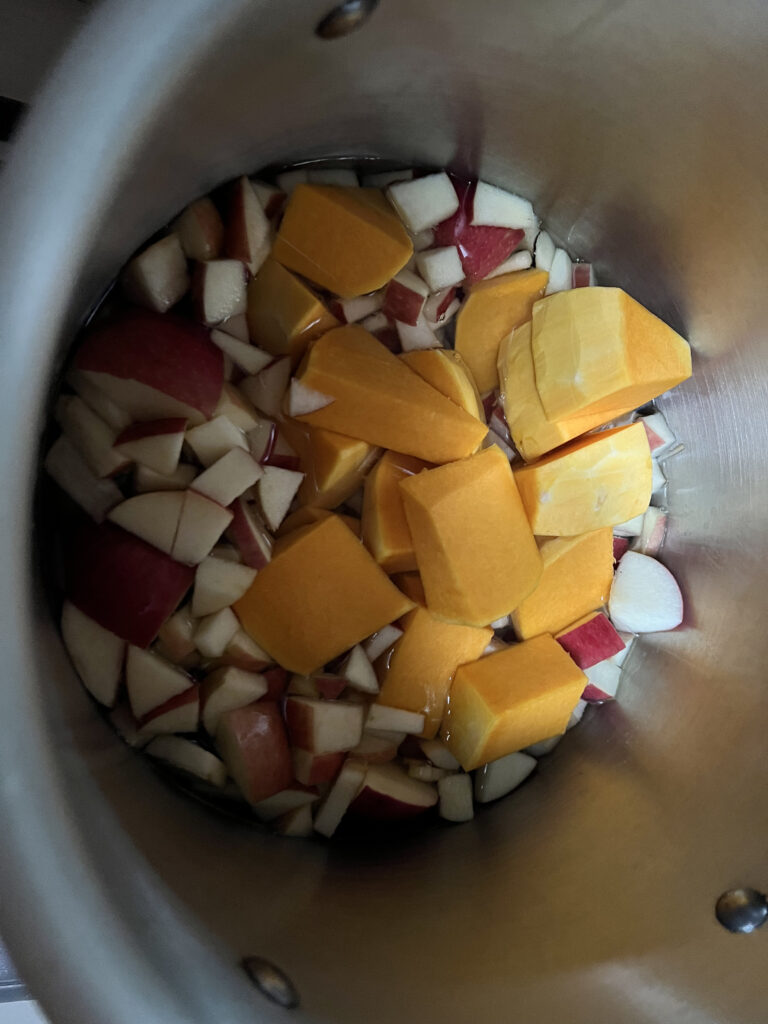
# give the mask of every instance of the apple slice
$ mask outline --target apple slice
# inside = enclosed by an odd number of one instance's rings
[[[198,564],[209,555],[212,549],[234,518],[232,512],[193,490],[184,491],[185,496],[171,553],[173,558],[180,562],[193,566]]]
[[[532,266],[533,260],[533,256],[529,250],[524,249],[514,253],[506,260],[486,275],[486,279],[493,278],[504,274],[516,272],[528,269]]]
[[[258,415],[256,424],[247,434],[247,439],[252,457],[262,465],[267,463],[274,449],[279,430],[278,425],[272,420]]]
[[[332,397],[310,388],[294,377],[291,381],[288,396],[288,407],[287,412],[290,417],[296,417],[316,411],[330,404],[334,401]]]
[[[98,416],[78,396],[61,396],[56,404],[55,412],[56,418],[64,434],[79,452],[93,473],[98,477],[112,476],[126,469],[130,463],[129,459],[114,449],[116,435],[113,429]]]
[[[455,245],[425,250],[416,256],[416,263],[420,273],[429,287],[430,292],[434,292],[460,284],[464,279],[465,275],[459,250]]]
[[[527,230],[539,223],[530,201],[483,181],[478,181],[474,190],[471,225],[493,226]]]
[[[424,761],[408,760],[407,765],[407,772],[409,777],[422,782],[431,783],[436,782],[450,774],[443,769],[438,768]]]
[[[596,703],[602,703],[614,699],[618,691],[621,679],[621,667],[610,660],[605,660],[585,670],[588,682],[582,694],[582,700],[589,704]]]
[[[243,340],[239,340],[223,329],[216,329],[211,332],[211,340],[223,352],[230,357],[235,364],[247,374],[257,374],[273,361],[272,355]],[[229,326],[228,322],[224,326]]]
[[[230,450],[195,479],[191,489],[226,507],[230,505],[261,478],[264,471],[249,453],[239,447]]]
[[[404,734],[396,734],[390,739],[388,735],[365,732],[359,744],[350,752],[351,756],[357,757],[370,763],[385,763],[393,760],[397,757],[399,744],[398,735],[405,739]]]
[[[378,188],[384,189],[391,184],[403,181],[411,181],[414,177],[414,172],[411,168],[391,171],[378,172],[362,176],[362,183],[364,187]]]
[[[511,255],[523,239],[524,235],[522,230],[499,227],[475,226],[468,226],[463,231],[458,241],[458,247],[466,280],[470,283],[486,278],[491,272],[509,259]]]
[[[227,773],[224,763],[216,756],[190,740],[178,736],[162,735],[152,740],[146,747],[146,752],[149,756],[166,763],[179,770],[202,780],[218,788],[226,785]]]
[[[330,312],[343,324],[357,323],[377,312],[381,309],[384,299],[384,289],[375,292],[349,299],[341,299],[331,302],[329,306]]]
[[[444,171],[407,181],[393,182],[387,189],[387,195],[407,229],[412,234],[431,228],[453,215],[459,209],[459,200],[450,178]]]
[[[364,716],[363,705],[341,701],[330,701],[290,695],[285,704],[285,717],[292,745],[316,754],[323,754],[350,750],[358,744],[362,736]]]
[[[274,662],[271,656],[259,646],[240,627],[226,647],[224,653],[219,661],[242,669],[246,671],[260,673]],[[273,692],[274,687],[270,686],[269,695],[270,699],[276,699],[281,695],[284,684],[278,692]],[[269,686],[270,682],[269,676],[265,674]],[[284,675],[283,670],[278,670]]]
[[[191,656],[196,655],[196,647],[194,641],[194,632],[196,625],[188,605],[173,614],[163,625],[158,632],[157,652],[172,663],[186,667]]]
[[[190,687],[191,679],[187,674],[157,655],[130,644],[128,647],[125,668],[126,688],[133,715],[139,723],[153,710],[163,705],[172,698],[187,692]]]
[[[111,479],[97,477],[92,471],[73,444],[66,436],[62,435],[56,440],[45,458],[44,467],[46,471],[61,489],[97,523],[102,522],[109,510],[123,500],[122,492]]]
[[[170,698],[161,705],[151,710],[139,720],[139,731],[142,736],[150,736],[175,733],[192,733],[197,731],[199,719],[199,686],[193,684],[180,694]]]
[[[203,466],[208,467],[221,458],[234,448],[239,447],[247,452],[247,444],[243,432],[237,427],[225,415],[219,415],[208,422],[192,428],[186,432],[186,440]]]
[[[165,313],[185,295],[190,285],[186,258],[179,238],[175,233],[171,233],[148,247],[129,262],[122,276],[122,287],[128,297],[133,301],[158,313]]]
[[[212,416],[221,396],[223,381],[223,355],[211,341],[206,329],[190,320],[135,309],[88,332],[83,339],[75,357],[75,367],[88,382],[99,388],[136,420],[152,420],[170,417],[186,417],[191,424],[198,424]]]
[[[308,676],[293,674],[290,678],[287,689],[289,695],[301,696],[316,699],[334,700],[339,697],[347,685],[346,678],[329,674],[319,674]]]
[[[612,657],[624,648],[624,643],[615,628],[604,614],[597,612],[587,616],[555,635],[557,641],[583,671],[603,661]]]
[[[194,634],[195,645],[200,653],[206,658],[217,658],[222,656],[227,646],[240,627],[238,620],[231,608],[227,607],[202,618],[196,626]]]
[[[596,282],[593,265],[586,263],[574,263],[572,267],[572,287],[574,288],[594,286]]]
[[[261,420],[259,413],[240,391],[238,387],[230,382],[225,382],[215,412],[215,416],[223,415],[242,431],[247,432],[255,428]]]
[[[255,275],[268,255],[271,245],[271,233],[269,221],[250,180],[243,175],[231,187],[228,211],[225,225],[224,250],[226,256],[244,263],[252,275]]]
[[[273,532],[277,530],[288,512],[295,496],[304,478],[304,473],[285,469],[270,465],[266,465],[263,470],[263,474],[258,481],[257,492],[261,510],[268,526]]]
[[[424,715],[376,703],[372,703],[369,708],[368,715],[365,722],[365,730],[388,731],[400,731],[409,734],[418,735],[424,731]]]
[[[453,822],[463,822],[471,820],[474,816],[472,780],[468,774],[452,774],[439,779],[437,784],[439,800],[438,813],[442,819]]]
[[[298,783],[294,783],[287,788],[255,804],[253,808],[258,818],[265,822],[271,822],[300,807],[311,807],[318,799],[318,793],[316,788],[304,786]]]
[[[242,392],[255,407],[267,416],[279,419],[282,413],[283,400],[289,384],[291,369],[291,364],[288,356],[276,360],[254,376],[247,377],[239,385]]]
[[[282,172],[276,176],[275,180],[277,186],[285,195],[290,196],[298,184],[309,183],[309,174],[307,169],[303,168],[299,168]]]
[[[424,754],[432,764],[449,772],[456,772],[460,770],[460,764],[447,747],[442,741],[435,739],[423,739],[419,741],[420,747]]]
[[[642,530],[633,542],[632,549],[649,556],[657,556],[663,546],[666,534],[668,515],[664,509],[650,506],[643,515]]]
[[[221,324],[229,318],[245,314],[247,307],[247,294],[248,272],[245,264],[235,259],[220,259],[198,263],[193,274],[191,289],[191,295],[197,319],[209,327]]]
[[[161,474],[147,467],[139,465],[135,467],[133,476],[134,488],[138,494],[164,490],[185,490],[197,476],[197,468],[189,464],[180,463],[171,475]]]
[[[474,789],[475,800],[479,803],[487,803],[503,797],[521,784],[535,769],[537,762],[532,756],[521,752],[515,752],[484,765],[475,772]]]
[[[81,372],[75,369],[70,369],[66,376],[66,381],[74,391],[97,416],[116,432],[119,433],[131,424],[131,417],[129,413],[114,402],[108,395],[95,385]]]
[[[430,289],[425,282],[410,270],[405,269],[400,271],[388,284],[384,293],[382,308],[383,314],[389,318],[410,325],[414,325],[419,321],[426,299],[429,295]]]
[[[141,494],[124,501],[109,512],[107,518],[112,522],[169,555],[173,554],[174,543],[185,501],[185,492],[177,491],[160,491]]]
[[[267,696],[268,700],[276,700],[280,698],[284,695],[288,682],[288,672],[280,666],[274,665],[263,673],[268,685]]]
[[[373,663],[381,655],[396,643],[403,635],[403,630],[397,626],[390,624],[372,634],[368,639],[363,642],[363,648],[369,660]]]
[[[286,194],[279,188],[275,185],[269,184],[256,179],[250,179],[255,193],[263,209],[266,216],[271,220],[280,214],[284,206],[286,199]]]
[[[215,735],[220,717],[226,712],[240,708],[259,700],[266,695],[268,687],[264,675],[245,671],[234,666],[227,666],[216,669],[206,677],[201,688],[202,722],[206,730],[211,736]]]
[[[69,601],[65,601],[62,608],[61,629],[65,646],[76,670],[85,687],[98,702],[108,707],[114,707],[121,679],[126,649],[125,641],[100,625],[82,612]]]
[[[434,229],[430,228],[411,236],[414,252],[416,254],[433,248],[435,243],[435,234]]]
[[[305,804],[286,813],[274,822],[275,831],[284,837],[295,838],[310,838],[314,830],[311,804]]]
[[[550,235],[545,231],[540,231],[537,236],[534,247],[534,259],[536,268],[549,272],[553,262],[556,250],[556,246]]]
[[[651,557],[628,550],[620,562],[614,577],[608,605],[610,618],[617,629],[634,633],[645,633],[672,630],[683,621],[683,601],[680,589],[674,577],[665,566]]]
[[[411,325],[398,321],[394,322],[402,351],[407,352],[416,350],[436,348],[441,347],[440,341],[434,332],[432,327],[427,321],[422,312],[419,316],[415,325]]]
[[[228,337],[241,342],[246,345],[250,345],[250,334],[246,314],[242,313],[228,318],[220,324],[219,330]],[[267,353],[265,353],[270,362],[272,357]]]
[[[269,454],[263,457],[263,464],[297,472],[300,468],[301,460],[281,430],[277,427]]]
[[[328,838],[334,834],[345,814],[362,787],[365,779],[368,767],[366,763],[348,757],[344,764],[332,787],[320,805],[315,816],[314,827],[317,832]]]
[[[248,803],[254,805],[290,787],[293,780],[292,760],[284,723],[277,702],[258,701],[244,707],[224,712],[219,719],[216,732],[216,744],[221,757]]]
[[[225,542],[221,542],[214,546],[211,552],[211,557],[238,564],[243,564],[239,553],[236,548]]]
[[[292,752],[294,776],[298,782],[308,786],[317,785],[333,781],[339,773],[345,760],[345,752],[335,752],[320,754],[294,747]]]
[[[196,617],[210,615],[234,604],[250,587],[256,575],[256,570],[241,564],[209,556],[198,564],[195,575],[195,582],[192,603],[192,614]]]
[[[169,418],[153,421],[132,424],[120,433],[114,443],[115,451],[125,459],[139,463],[164,476],[169,476],[174,473],[178,465],[185,434],[186,420],[181,418]]]
[[[371,663],[362,646],[355,645],[339,667],[339,674],[343,676],[348,686],[363,693],[378,694],[379,686],[376,674]]]
[[[368,767],[362,787],[350,806],[350,812],[357,817],[376,820],[401,820],[411,818],[427,811],[438,802],[438,793],[435,787],[411,778],[403,768],[394,764],[375,764]]]
[[[437,291],[429,297],[425,303],[424,310],[424,316],[428,323],[436,325],[447,319],[446,315],[456,296],[456,287],[448,287]]]
[[[659,459],[666,455],[675,447],[677,440],[662,414],[657,412],[647,416],[639,417],[647,434],[650,450],[654,459]]]
[[[630,520],[617,524],[613,527],[613,531],[616,536],[623,537],[633,537],[638,536],[642,533],[642,529],[644,513],[641,513]]]
[[[545,291],[545,295],[548,295],[563,291],[570,290],[572,286],[572,266],[570,258],[565,250],[561,248],[557,248],[555,252],[549,272],[549,279]]]
[[[188,259],[199,261],[215,260],[220,254],[223,242],[224,229],[218,210],[209,197],[202,197],[189,204],[174,223],[173,229],[179,240],[185,255]]]
[[[272,540],[265,527],[256,517],[243,498],[239,498],[229,506],[229,510],[232,514],[232,521],[227,530],[227,537],[239,551],[245,565],[250,566],[258,570],[263,568],[271,561],[272,545]]]

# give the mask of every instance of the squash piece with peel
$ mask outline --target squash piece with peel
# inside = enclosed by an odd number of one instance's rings
[[[363,541],[377,562],[387,573],[416,571],[417,565],[412,540],[403,505],[403,499],[399,486],[400,481],[429,467],[425,462],[409,456],[390,451],[384,454],[365,480],[364,490],[362,524]]]

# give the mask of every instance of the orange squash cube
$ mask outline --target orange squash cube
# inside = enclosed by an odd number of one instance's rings
[[[413,457],[389,451],[385,453],[365,480],[362,519],[362,540],[379,565],[388,573],[412,571],[416,569],[416,559],[399,486],[401,480],[420,472],[427,467],[426,463]]]
[[[404,267],[413,254],[412,242],[394,211],[379,190],[305,184],[299,184],[289,199],[272,252],[273,257],[284,266],[343,298],[355,297],[381,288]]]
[[[563,732],[588,681],[586,676],[550,635],[542,635],[458,668],[450,692],[448,713],[443,721],[442,734],[447,746],[466,771],[470,770]]]
[[[447,621],[482,627],[510,613],[533,591],[541,575],[542,563],[508,461],[498,447],[492,446],[465,460],[422,472],[399,483],[429,610]]]
[[[485,422],[482,400],[470,370],[462,356],[453,349],[433,349],[415,350],[401,354],[400,358],[411,369],[441,393],[450,399],[471,415]]]
[[[392,576],[393,583],[416,604],[426,608],[426,597],[420,575],[417,571],[397,573]]]
[[[367,473],[380,454],[380,450],[367,442],[286,417],[281,423],[280,429],[299,456],[302,471],[305,475],[297,495],[300,505],[331,509],[343,503],[362,485]]]
[[[278,541],[302,527],[312,525],[335,514],[328,510],[312,506],[303,506],[287,516],[276,533],[276,537]],[[353,516],[344,514],[338,514],[340,519],[349,527],[356,536],[361,537],[361,521]]]

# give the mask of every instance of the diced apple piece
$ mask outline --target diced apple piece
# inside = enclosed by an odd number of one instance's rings
[[[220,399],[223,382],[223,355],[211,341],[206,329],[188,319],[136,310],[122,315],[88,332],[83,339],[75,357],[75,368],[92,384],[98,387],[136,420],[151,420],[172,417],[186,417],[191,424],[199,424],[212,415]]]
[[[424,762],[419,762],[412,760],[408,762],[407,770],[409,777],[422,782],[431,783],[437,782],[448,774],[444,770]]]
[[[345,762],[331,789],[320,805],[316,814],[314,825],[315,830],[325,837],[329,837],[333,835],[352,802],[358,794],[364,782],[368,766],[364,762],[349,758]]]
[[[174,232],[178,237],[184,253],[188,259],[201,261],[216,259],[220,254],[223,242],[224,231],[222,222],[215,205],[209,197],[203,197],[191,203],[176,220],[173,226]]]
[[[458,242],[458,246],[465,277],[468,284],[487,279],[492,271],[508,260],[510,256],[523,239],[523,230],[483,226],[467,226],[463,231]]]
[[[249,566],[258,570],[262,569],[270,562],[272,550],[272,541],[264,525],[258,520],[243,498],[237,498],[229,508],[233,516],[231,524],[227,531],[227,537],[239,551],[245,565]]]
[[[585,670],[588,682],[582,694],[582,700],[588,703],[602,703],[615,698],[621,681],[621,668],[610,660],[605,660]]]
[[[416,323],[412,326],[397,320],[395,325],[400,343],[403,352],[433,349],[440,347],[440,341],[432,328],[423,315],[420,315]]]
[[[139,720],[139,731],[142,736],[151,736],[175,733],[192,733],[197,731],[199,718],[199,687],[193,684],[181,693],[170,698],[160,705],[152,709]]]
[[[75,668],[85,687],[98,702],[108,707],[114,706],[121,678],[126,649],[126,642],[90,618],[69,601],[65,601],[62,610],[61,628],[63,640]]]
[[[289,385],[290,377],[291,361],[287,358],[282,358],[274,361],[256,375],[245,378],[240,385],[241,391],[256,408],[269,417],[280,418],[282,412],[283,400]]]
[[[253,808],[256,815],[261,821],[271,822],[300,807],[311,807],[318,799],[317,788],[309,787],[294,782],[291,786],[255,804]]]
[[[293,779],[292,760],[285,727],[279,707],[275,702],[259,701],[246,706],[225,712],[220,716],[216,731],[216,743],[219,753],[246,800],[253,806],[291,787]]]
[[[291,383],[288,398],[288,415],[294,417],[305,415],[322,408],[334,400],[331,397],[308,388],[295,378]]]
[[[416,263],[420,273],[429,287],[430,291],[434,292],[460,284],[464,279],[465,275],[459,251],[454,245],[432,249],[427,249],[416,256]]]
[[[418,736],[424,731],[425,715],[376,703],[370,705],[365,724],[365,731],[399,731]]]
[[[150,468],[139,465],[135,467],[134,476],[134,489],[140,494],[162,490],[181,491],[185,490],[197,476],[197,468],[191,465],[180,463],[172,474],[167,475],[158,473]]]
[[[272,185],[255,179],[250,179],[255,193],[266,215],[270,220],[279,215],[283,208],[286,199],[286,195],[284,191],[276,185]]]
[[[478,181],[473,196],[473,213],[471,221],[472,225],[497,226],[527,230],[537,225],[538,221],[531,203],[526,199],[483,181]]]
[[[215,735],[220,717],[226,712],[240,708],[259,700],[267,694],[268,687],[266,679],[261,674],[245,671],[234,666],[224,666],[215,670],[206,677],[201,687],[202,707],[202,722],[209,735]]]
[[[185,295],[190,285],[186,259],[179,238],[175,233],[171,233],[148,247],[130,261],[122,275],[122,287],[131,300],[158,313],[165,313]]]
[[[170,418],[133,424],[120,433],[114,443],[115,451],[125,459],[137,462],[159,474],[169,476],[175,472],[178,465],[185,434],[186,420],[181,418]]]
[[[567,252],[561,248],[557,248],[555,252],[549,272],[549,278],[545,294],[550,295],[559,292],[570,290],[572,286],[572,264]]]
[[[357,323],[374,314],[382,308],[385,294],[384,289],[369,294],[347,299],[342,299],[331,303],[330,310],[340,323]]]
[[[388,318],[410,325],[417,325],[426,300],[431,290],[425,282],[410,270],[404,269],[390,281],[384,293],[382,311]]]
[[[432,764],[449,772],[457,772],[460,768],[460,764],[447,747],[441,740],[435,739],[421,739],[419,744],[424,754]]]
[[[292,674],[287,690],[288,694],[316,699],[334,700],[339,697],[347,685],[347,680],[343,676],[322,673],[318,673],[310,676]]]
[[[264,471],[248,452],[239,447],[232,449],[215,462],[194,480],[192,489],[225,507],[230,505],[261,478]]]
[[[195,644],[200,653],[207,658],[217,658],[222,656],[228,644],[240,627],[237,619],[231,609],[227,607],[204,617],[197,624],[194,635]]]
[[[236,365],[246,373],[252,375],[257,374],[272,362],[273,357],[268,353],[247,342],[237,339],[223,329],[211,331],[211,341],[223,352],[231,358]]]
[[[556,248],[555,244],[550,235],[545,231],[540,231],[536,238],[534,249],[534,258],[536,267],[549,273],[555,256]]]
[[[453,215],[459,209],[459,200],[451,180],[444,171],[408,181],[401,181],[390,184],[387,190],[387,195],[408,230],[413,234],[435,226]]]
[[[647,416],[640,417],[647,434],[651,453],[654,459],[664,458],[677,443],[677,439],[669,427],[663,415],[657,412]]]
[[[679,586],[671,573],[659,562],[649,556],[629,550],[622,558],[615,575],[609,601],[609,616],[617,629],[635,633],[644,633],[664,631],[676,628],[683,621],[683,601]]]
[[[403,630],[397,626],[389,624],[372,634],[363,644],[363,648],[367,656],[371,662],[375,662],[377,658],[396,643],[403,634]]]
[[[190,565],[196,565],[209,555],[213,547],[233,520],[233,513],[205,496],[192,490],[184,491],[185,497],[171,554],[177,561]]]
[[[235,259],[219,259],[200,263],[196,266],[192,282],[192,297],[197,318],[207,326],[215,326],[221,324],[229,318],[244,314],[247,308],[247,293],[248,271],[245,264]]]
[[[192,603],[192,614],[197,617],[213,614],[231,605],[245,593],[255,578],[256,570],[247,566],[214,557],[207,557],[197,565]]]
[[[397,756],[400,743],[405,737],[404,733],[392,734],[365,732],[359,744],[350,752],[351,756],[373,763],[383,763],[394,760]]]
[[[311,805],[307,804],[300,807],[295,808],[280,817],[274,824],[275,829],[281,836],[292,838],[308,838],[312,836],[314,829]]]
[[[189,689],[191,681],[188,675],[155,654],[130,644],[127,653],[125,669],[126,688],[132,711],[136,719],[141,723],[148,714],[168,701]]]
[[[438,779],[439,813],[440,817],[450,822],[461,822],[472,820],[474,814],[472,780],[470,776],[465,774],[454,774]]]
[[[215,410],[215,416],[223,415],[242,431],[247,432],[253,430],[261,421],[261,416],[235,385],[230,382],[225,382],[221,394],[219,402]]]
[[[180,491],[161,491],[137,495],[124,501],[109,512],[107,519],[169,555],[173,553],[173,548],[185,500],[185,493]]]
[[[424,308],[424,315],[426,320],[431,324],[437,324],[442,322],[447,319],[446,315],[454,300],[456,295],[456,287],[447,287],[438,290],[426,300]]]
[[[224,763],[213,754],[191,741],[178,736],[162,735],[152,740],[145,749],[149,756],[167,763],[173,767],[202,780],[216,787],[222,787],[226,784],[227,772]]]
[[[529,250],[521,250],[514,253],[502,263],[485,275],[485,279],[490,279],[510,273],[526,270],[532,267],[533,263],[533,257]]]
[[[98,477],[112,476],[127,468],[130,460],[113,448],[117,434],[77,396],[61,396],[56,405],[56,418],[64,434],[79,452],[93,473]]]
[[[111,479],[97,478],[71,441],[64,434],[54,442],[45,459],[44,468],[58,486],[96,522],[102,522],[109,510],[122,501],[123,496],[120,490]]]
[[[586,263],[574,263],[572,266],[572,288],[596,286],[596,280],[593,265]]]
[[[476,772],[474,785],[475,799],[478,803],[488,803],[503,797],[520,785],[536,768],[537,762],[535,758],[522,752],[514,752],[510,754],[486,764]]]
[[[362,736],[364,716],[363,705],[346,702],[318,700],[306,697],[290,696],[286,702],[285,711],[286,723],[293,746],[318,754],[324,754],[350,750],[358,744]]]
[[[581,669],[585,671],[598,663],[610,658],[624,649],[624,643],[616,630],[606,616],[600,612],[595,612],[579,620],[557,634],[555,638]]]
[[[613,536],[613,554],[614,564],[618,563],[629,548],[629,539],[621,536]]]
[[[119,433],[131,424],[131,415],[112,400],[107,394],[94,384],[81,372],[72,368],[66,375],[66,381],[89,408],[115,431]]]
[[[345,759],[345,752],[333,752],[320,754],[294,747],[292,752],[294,775],[298,782],[309,786],[332,782],[340,771]]]
[[[221,458],[234,448],[238,447],[246,451],[248,447],[243,432],[236,427],[226,416],[218,415],[213,419],[187,431],[186,440],[203,466],[208,467]]]
[[[523,752],[537,759],[551,753],[564,737],[565,733],[562,733],[531,745]]]
[[[350,812],[357,817],[374,820],[403,820],[422,814],[435,805],[438,800],[438,793],[434,786],[412,779],[399,765],[389,764],[375,764],[368,766],[362,788],[350,806]]]
[[[629,538],[639,536],[642,531],[643,521],[645,513],[641,513],[628,520],[618,523],[613,526],[613,531],[616,536]]]
[[[345,679],[348,686],[363,693],[377,694],[379,690],[378,680],[372,665],[361,645],[355,645],[339,667],[339,672]]]
[[[310,168],[307,172],[307,178],[308,182],[316,184],[332,185],[339,187],[357,188],[359,183],[356,172],[349,168]]]
[[[649,506],[642,518],[642,528],[640,533],[632,544],[632,548],[640,553],[654,557],[658,554],[663,546],[666,534],[668,514],[664,509]]]
[[[255,275],[269,253],[271,241],[270,224],[251,183],[244,175],[231,186],[229,205],[225,226],[224,251],[227,256],[245,264],[250,272]]]
[[[246,345],[250,346],[250,334],[246,314],[242,313],[230,317],[221,323],[220,328],[220,332],[230,338]],[[265,352],[261,358],[266,359],[269,354]]]
[[[304,477],[303,473],[288,470],[268,465],[264,467],[262,475],[258,482],[257,492],[261,509],[268,526],[274,531],[278,529],[286,515]]]
[[[229,642],[218,664],[230,664],[249,672],[262,673],[274,660],[261,648],[240,628]],[[285,672],[281,669],[277,669],[282,684],[278,687],[271,685],[275,681],[271,679],[268,672],[264,674],[269,688],[268,693],[269,699],[277,699],[283,692],[285,681]]]
[[[175,664],[187,667],[187,662],[196,651],[194,636],[195,623],[188,605],[173,614],[161,627],[158,634],[157,652],[167,659]]]

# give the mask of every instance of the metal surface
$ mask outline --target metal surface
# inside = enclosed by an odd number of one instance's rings
[[[362,27],[377,5],[378,0],[347,0],[333,9],[319,22],[315,31],[320,38],[329,40],[343,37]]]
[[[288,976],[273,963],[261,957],[251,956],[243,959],[242,965],[248,976],[262,994],[273,1002],[287,1009],[293,1009],[299,1006],[300,999],[295,987]]]
[[[623,0],[482,0],[386,0],[366,28],[330,45],[313,33],[328,4],[309,0],[278,4],[249,0],[123,0],[101,7],[22,131],[0,198],[0,332],[3,342],[0,424],[3,467],[0,597],[5,700],[0,725],[0,810],[7,825],[0,849],[0,930],[22,972],[55,1023],[167,1024],[285,1020],[285,1011],[263,1001],[237,964],[255,948],[285,969],[303,995],[295,1021],[394,1024],[403,1017],[444,1024],[524,1019],[589,1024],[752,1024],[765,1018],[765,929],[746,941],[723,930],[711,910],[715,896],[746,878],[764,889],[768,878],[766,599],[768,588],[766,359],[768,207],[765,194],[768,9],[756,0]],[[577,255],[595,260],[601,280],[620,283],[688,333],[696,349],[696,376],[663,406],[687,450],[667,464],[673,524],[664,557],[682,580],[688,607],[685,629],[645,640],[631,659],[620,703],[588,714],[521,791],[466,825],[388,847],[292,844],[225,820],[172,792],[108,732],[73,679],[33,573],[31,499],[46,386],[64,344],[128,252],[190,198],[245,167],[347,152],[461,167],[527,193]]]
[[[723,893],[716,903],[716,915],[719,922],[728,930],[735,933],[749,934],[763,926],[768,918],[768,898],[762,893],[750,888],[739,888]]]

